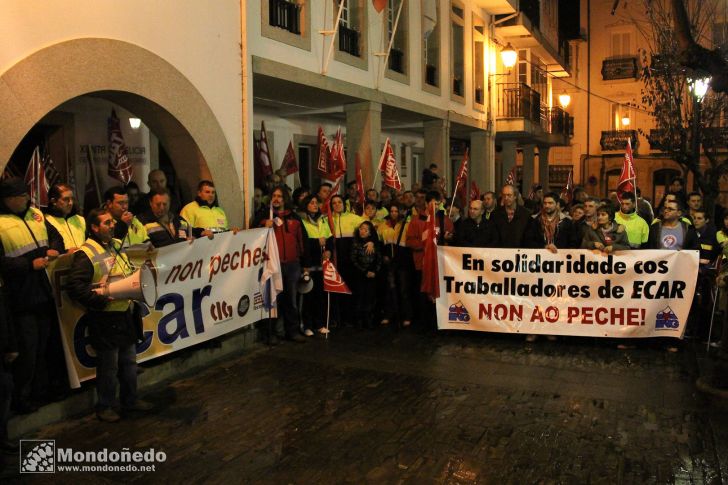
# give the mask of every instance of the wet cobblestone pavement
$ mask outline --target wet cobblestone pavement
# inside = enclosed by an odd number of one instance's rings
[[[464,333],[426,334],[389,330],[360,330],[340,329],[326,341],[316,338],[303,345],[291,343],[260,349],[162,387],[145,398],[160,404],[155,413],[112,424],[99,423],[92,415],[40,429],[34,438],[55,439],[57,446],[85,450],[155,447],[166,452],[167,460],[150,473],[57,473],[52,476],[21,477],[25,483],[221,483],[326,484],[330,483],[423,484],[573,484],[720,483],[728,478],[728,406],[698,394],[694,385],[698,372],[696,353],[687,347],[674,355],[657,346],[643,346],[627,351],[616,350],[614,341],[571,337],[525,345],[521,336]]]

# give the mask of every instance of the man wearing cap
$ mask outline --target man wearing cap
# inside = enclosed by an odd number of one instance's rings
[[[69,297],[85,307],[87,312],[83,318],[88,326],[90,341],[97,355],[96,387],[97,391],[96,415],[99,420],[106,422],[116,422],[121,418],[116,409],[116,398],[117,376],[121,387],[120,398],[122,410],[126,412],[135,411],[149,411],[154,406],[137,398],[136,344],[142,335],[133,312],[133,301],[125,298],[115,298],[109,294],[107,283],[110,279],[127,277],[133,274],[135,269],[127,257],[121,241],[113,238],[116,222],[107,209],[94,209],[88,215],[89,238],[75,254],[67,281],[67,289]]]
[[[29,413],[37,409],[30,401],[32,392],[36,397],[46,391],[42,387],[45,371],[45,355],[50,326],[55,314],[53,295],[46,269],[50,261],[59,255],[58,249],[63,247],[63,240],[55,229],[48,226],[41,211],[31,207],[25,184],[20,178],[11,178],[0,183],[0,270],[10,303],[10,312],[15,325],[19,354],[13,366],[15,383],[14,396],[14,406],[17,413]]]

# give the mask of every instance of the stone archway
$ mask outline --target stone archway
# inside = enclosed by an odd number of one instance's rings
[[[243,221],[243,202],[242,176],[236,168],[236,163],[223,131],[213,112],[200,93],[185,76],[169,63],[150,51],[130,43],[109,39],[87,38],[67,41],[44,48],[23,59],[0,76],[0,120],[0,167],[4,167],[15,149],[29,130],[48,113],[69,99],[88,94],[103,97],[139,115],[157,136],[169,154],[181,179],[193,186],[201,177],[212,178],[216,184],[222,205],[233,223],[240,226]]]

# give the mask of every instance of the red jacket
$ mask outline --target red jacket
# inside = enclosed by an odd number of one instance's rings
[[[300,262],[303,255],[303,229],[301,221],[289,210],[281,211],[274,215],[273,227],[277,242],[280,261],[281,263]],[[266,218],[260,222],[261,227],[265,226]],[[280,224],[275,223],[279,218],[282,223]]]

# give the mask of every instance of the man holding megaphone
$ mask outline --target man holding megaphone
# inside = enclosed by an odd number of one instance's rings
[[[117,375],[121,385],[120,400],[123,411],[147,411],[152,409],[152,405],[137,398],[136,343],[139,337],[131,299],[115,298],[109,294],[108,283],[112,280],[132,275],[134,268],[127,256],[120,240],[113,238],[116,221],[107,209],[94,209],[87,215],[88,239],[74,255],[70,274],[67,283],[67,290],[70,298],[86,307],[87,313],[85,317],[88,324],[91,344],[97,355],[97,401],[96,413],[99,420],[107,422],[119,422],[120,416],[116,410],[116,385]]]

